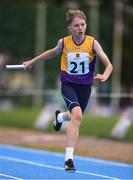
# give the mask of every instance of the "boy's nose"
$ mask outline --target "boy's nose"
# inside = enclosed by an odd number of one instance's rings
[[[82,26],[79,26],[79,30],[83,29],[82,28]]]

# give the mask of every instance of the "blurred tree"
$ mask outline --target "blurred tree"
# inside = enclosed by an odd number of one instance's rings
[[[133,48],[133,0],[132,3],[130,2],[130,5],[128,4],[125,5],[124,12],[124,26],[123,43],[123,51],[122,68],[122,72],[121,77],[122,75],[122,81],[121,79],[122,86],[129,88],[129,87],[133,86],[132,75],[131,75],[133,64],[132,54]],[[132,7],[131,5],[132,4]]]
[[[112,92],[115,93],[121,93],[121,76],[122,54],[122,48],[123,40],[122,42],[123,32],[123,13],[124,5],[123,1],[119,1],[115,0],[114,5],[114,18],[113,25],[113,55],[112,60],[113,58],[113,65],[114,65],[112,77]],[[111,101],[112,106],[118,108],[119,106],[119,99],[117,98],[112,98]]]
[[[19,1],[15,2],[15,4],[14,4],[10,1],[1,1],[0,4],[0,42],[2,42],[0,45],[0,51],[10,51],[15,56],[17,60],[23,57],[28,57],[32,55],[33,55],[34,50],[35,38],[34,33],[35,35],[35,20],[34,22],[35,16],[35,4],[33,3],[25,2],[23,3]]]

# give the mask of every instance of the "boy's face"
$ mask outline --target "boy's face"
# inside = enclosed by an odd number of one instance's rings
[[[81,37],[84,36],[84,35],[86,31],[86,25],[87,27],[85,20],[83,18],[77,17],[75,18],[74,18],[72,22],[70,23],[72,24],[69,24],[68,28],[70,32],[73,36],[77,36]]]

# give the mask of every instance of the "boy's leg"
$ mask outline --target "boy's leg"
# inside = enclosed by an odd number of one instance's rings
[[[69,111],[65,111],[67,112],[61,112],[59,113],[57,119],[58,117],[58,122],[64,123],[62,122],[66,121],[70,121],[71,115]]]
[[[79,133],[79,129],[82,119],[82,112],[80,107],[78,106],[76,106],[72,109],[71,114],[71,119],[67,128],[67,145],[66,149],[65,162],[65,170],[70,171],[74,171],[76,170],[73,163],[73,156],[74,150],[77,140]]]
[[[77,106],[73,108],[71,112],[71,120],[68,125],[67,128],[67,147],[73,147],[74,149],[76,142],[77,138],[79,134],[79,129],[82,119],[82,112],[80,107],[78,106]]]
[[[67,127],[67,143],[65,161],[65,170],[71,171],[75,171],[75,168],[73,164],[73,156],[74,150],[79,133],[79,129],[82,119],[82,114],[87,104],[90,94],[90,88],[86,87],[79,87],[81,86],[74,88],[76,87],[72,85],[62,84],[62,94],[69,110],[69,112],[63,114],[58,118],[61,119],[62,119],[62,117],[70,120],[70,121]],[[60,119],[59,121],[61,122]],[[78,91],[77,89],[78,87]],[[70,112],[72,113],[69,113]]]
[[[71,116],[69,111],[65,112],[60,112],[62,111],[58,110],[55,112],[55,120],[53,124],[53,126],[55,130],[55,131],[59,131],[61,129],[62,123],[66,121],[70,121],[70,116]]]

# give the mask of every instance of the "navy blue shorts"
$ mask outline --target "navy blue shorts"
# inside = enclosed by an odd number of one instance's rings
[[[62,95],[66,103],[68,110],[71,112],[72,109],[77,106],[81,106],[80,107],[82,111],[82,113],[83,113],[88,103],[91,92],[91,86],[87,85],[79,85],[71,83],[62,83],[61,88]]]

